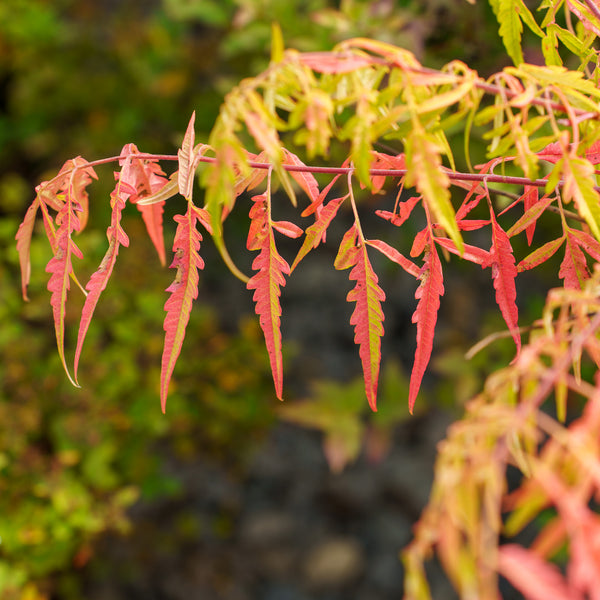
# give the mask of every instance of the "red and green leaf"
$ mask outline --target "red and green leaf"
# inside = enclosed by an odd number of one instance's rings
[[[281,309],[279,298],[281,294],[280,288],[285,285],[285,276],[291,272],[288,263],[277,253],[270,214],[270,198],[269,193],[253,196],[253,205],[250,211],[251,224],[247,244],[247,249],[260,251],[252,263],[252,269],[258,272],[247,282],[247,288],[254,291],[253,297],[255,308],[264,336],[270,363],[277,397],[282,400],[283,376],[282,345],[280,325]]]
[[[552,257],[563,243],[565,239],[563,235],[561,237],[546,243],[532,252],[517,264],[517,272],[522,272],[536,267]]]
[[[416,291],[415,298],[419,301],[411,321],[417,325],[417,346],[410,380],[409,393],[409,410],[412,414],[417,395],[432,352],[435,327],[440,303],[440,297],[444,294],[443,277],[441,264],[430,230],[425,251],[425,260],[419,276],[420,280],[420,285]]]
[[[383,324],[384,316],[380,302],[385,301],[385,294],[378,284],[378,278],[373,269],[368,257],[365,241],[359,229],[355,223],[348,231],[343,238],[335,264],[336,269],[345,269],[353,267],[349,276],[350,280],[356,281],[356,285],[347,295],[347,301],[356,303],[349,323],[355,327],[355,343],[359,345],[359,352],[363,369],[366,395],[370,406],[373,411],[377,410],[377,393],[381,356],[381,337],[384,332]]]
[[[169,386],[173,371],[181,350],[190,316],[193,302],[198,297],[198,288],[199,278],[198,269],[204,269],[204,262],[199,254],[200,244],[203,238],[197,228],[197,221],[201,222],[205,227],[209,227],[209,216],[207,212],[196,207],[189,199],[185,215],[178,215],[173,218],[178,224],[173,245],[174,259],[170,267],[177,269],[175,280],[166,290],[171,294],[167,300],[164,307],[167,314],[164,321],[165,339],[161,363],[161,409],[165,412]]]
[[[56,233],[57,247],[54,255],[47,264],[46,269],[50,276],[47,287],[51,294],[50,302],[52,307],[58,351],[62,364],[69,379],[73,385],[77,385],[71,376],[65,360],[65,319],[67,298],[70,287],[70,278],[73,272],[72,259],[74,255],[80,259],[84,257],[72,238],[73,233],[80,230],[80,224],[77,213],[80,212],[80,206],[72,192],[73,188],[69,185],[66,191],[64,203],[57,216],[58,229]]]

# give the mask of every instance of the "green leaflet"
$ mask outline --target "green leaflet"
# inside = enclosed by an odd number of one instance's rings
[[[449,189],[450,181],[447,175],[442,169],[442,163],[437,139],[425,131],[419,122],[415,120],[415,124],[406,141],[406,161],[408,172],[406,176],[406,185],[415,185],[418,191],[423,197],[435,221],[443,227],[462,254],[464,244],[455,219],[455,213],[450,200],[450,193]]]

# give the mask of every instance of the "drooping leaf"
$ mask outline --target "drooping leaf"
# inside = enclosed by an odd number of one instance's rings
[[[344,269],[353,267],[349,276],[350,280],[356,281],[356,285],[347,295],[347,301],[356,303],[350,322],[355,328],[355,343],[359,345],[359,353],[363,368],[366,395],[371,409],[376,412],[377,391],[381,358],[381,337],[384,333],[383,324],[384,317],[381,304],[385,299],[385,294],[378,284],[378,278],[373,269],[367,254],[365,240],[360,239],[360,248],[355,244],[361,233],[355,223],[343,238],[335,265],[335,269]]]
[[[258,272],[247,282],[247,288],[254,291],[253,298],[257,315],[263,332],[268,353],[277,397],[282,400],[283,375],[282,344],[280,325],[281,309],[279,298],[281,294],[280,288],[285,285],[285,276],[291,272],[288,264],[278,253],[275,243],[270,215],[270,200],[269,193],[253,196],[253,205],[249,213],[252,220],[247,243],[247,249],[259,252],[252,264],[252,269]]]
[[[330,200],[322,209],[314,224],[307,228],[305,238],[303,244],[298,253],[291,266],[291,271],[293,271],[299,263],[309,252],[320,244],[326,231],[336,214],[340,206],[349,195],[343,197]]]
[[[197,208],[188,199],[188,207],[185,215],[177,215],[173,218],[178,224],[173,245],[174,259],[170,267],[177,269],[175,280],[167,289],[170,295],[165,304],[164,308],[167,314],[164,321],[165,339],[161,363],[161,409],[165,413],[169,385],[175,365],[181,350],[190,316],[193,302],[198,297],[198,284],[199,280],[198,269],[204,269],[204,262],[199,254],[200,243],[203,238],[197,228],[197,221],[201,222],[205,227],[210,226],[207,219],[208,213]]]
[[[128,197],[135,193],[135,189],[119,180],[115,189],[111,195],[111,204],[112,210],[111,223],[107,230],[107,235],[109,246],[96,272],[94,272],[86,286],[88,293],[82,310],[74,361],[74,377],[77,382],[78,366],[84,341],[100,296],[106,287],[114,268],[120,246],[129,246],[129,239],[121,225],[121,215]]]
[[[157,252],[161,265],[166,265],[166,256],[163,231],[163,207],[166,199],[171,195],[168,187],[169,183],[156,159],[140,158],[134,156],[140,152],[134,144],[127,144],[122,149],[119,162],[122,168],[119,177],[121,184],[121,194],[138,208],[140,212],[148,234]],[[126,185],[133,189],[132,193],[127,192],[122,188]],[[143,202],[151,197],[152,202]]]
[[[515,259],[508,235],[499,225],[492,210],[491,212],[492,222],[492,243],[488,261],[481,266],[484,267],[491,266],[494,285],[496,292],[496,300],[504,319],[515,342],[518,355],[521,345],[521,340],[518,325],[518,309],[516,305],[516,292],[515,279],[517,275],[517,269],[515,265]]]
[[[66,191],[64,203],[57,216],[58,227],[57,234],[57,247],[56,252],[45,267],[50,276],[47,287],[51,294],[51,298],[58,351],[61,362],[69,379],[73,385],[78,386],[71,376],[65,360],[65,320],[67,296],[70,288],[70,278],[73,271],[72,259],[73,255],[81,259],[83,256],[80,250],[72,239],[73,233],[80,230],[80,225],[77,213],[81,210],[79,204],[71,192],[73,188],[69,185]]]
[[[335,270],[344,270],[356,264],[356,255],[358,251],[356,242],[358,234],[358,230],[355,222],[345,233],[340,244],[334,263]]]
[[[565,232],[566,243],[565,246],[565,254],[559,270],[559,277],[564,280],[564,287],[568,289],[582,289],[584,283],[589,277],[589,272],[585,256],[582,251],[576,239],[572,234],[569,227]]]
[[[441,265],[433,239],[430,232],[426,251],[424,264],[420,273],[420,284],[414,296],[418,301],[417,307],[412,318],[412,322],[417,324],[417,346],[410,380],[409,395],[409,410],[412,414],[417,395],[432,352],[435,326],[437,321],[437,316],[440,304],[440,297],[444,294],[443,277]]]
[[[16,241],[16,247],[18,252],[21,275],[22,296],[25,301],[29,301],[27,290],[30,279],[31,270],[30,253],[31,240],[36,217],[40,204],[39,196],[36,196],[35,200],[29,207],[22,222],[19,226],[17,233],[15,237]]]

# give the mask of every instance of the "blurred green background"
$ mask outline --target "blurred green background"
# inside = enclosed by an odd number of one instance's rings
[[[197,140],[206,139],[224,94],[243,77],[254,75],[268,64],[271,22],[280,23],[286,46],[304,50],[325,50],[341,40],[360,34],[409,48],[432,68],[458,57],[486,74],[501,66],[495,23],[486,2],[471,7],[462,0],[333,1],[323,0],[0,0],[0,318],[0,598],[50,599],[65,572],[87,563],[97,536],[108,529],[128,530],[127,508],[139,498],[150,499],[179,493],[181,482],[165,474],[162,456],[171,453],[185,461],[213,455],[230,464],[240,464],[274,423],[276,406],[261,333],[254,318],[241,316],[231,323],[199,297],[173,381],[166,418],[159,412],[158,393],[164,295],[173,275],[160,266],[134,212],[125,214],[124,226],[132,240],[131,249],[122,249],[113,279],[100,303],[86,343],[80,371],[84,389],[70,388],[57,357],[44,269],[50,253],[42,234],[33,241],[30,303],[22,302],[14,236],[37,183],[54,175],[64,161],[80,154],[89,160],[117,154],[125,143],[134,142],[143,152],[174,153],[194,109]],[[83,269],[90,273],[105,251],[111,167],[99,171],[102,181],[92,186],[90,230],[77,241],[88,259]],[[348,458],[355,454],[364,404],[340,403],[349,390],[324,383],[315,394],[327,409],[344,413],[349,430]],[[329,431],[339,418],[315,419],[292,411],[288,417]],[[223,265],[214,264],[207,277],[231,278]],[[77,299],[67,317],[70,326],[78,324]],[[472,386],[473,371],[467,372],[462,384]],[[388,419],[399,417],[395,406]],[[167,218],[178,208],[168,207]]]

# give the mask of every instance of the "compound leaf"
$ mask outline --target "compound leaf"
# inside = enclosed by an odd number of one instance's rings
[[[178,224],[173,245],[174,259],[170,266],[177,269],[175,280],[166,290],[171,293],[164,306],[166,313],[164,324],[165,338],[161,364],[161,409],[165,413],[169,384],[173,371],[181,350],[193,302],[198,297],[198,286],[199,280],[198,269],[204,269],[204,262],[199,254],[200,243],[203,239],[197,228],[198,219],[208,229],[208,214],[194,206],[192,202],[188,199],[188,207],[185,215],[177,215],[173,218]]]

